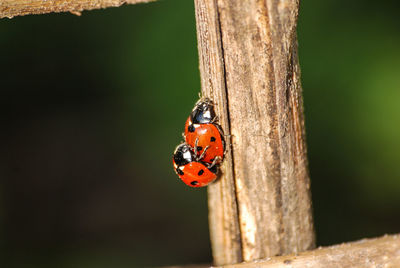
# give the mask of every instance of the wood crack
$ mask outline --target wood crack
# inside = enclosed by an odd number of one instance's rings
[[[226,112],[227,118],[227,123],[229,127],[229,130],[231,130],[231,123],[229,109],[228,89],[228,87],[226,81],[226,70],[224,56],[225,58],[224,52],[224,48],[222,36],[222,32],[220,20],[220,14],[218,6],[217,0],[214,1],[217,11],[217,21],[219,29],[220,38],[221,42],[220,41],[221,53],[221,57],[223,68],[224,86],[225,84],[226,107],[228,107],[225,112]],[[234,156],[232,142],[232,135],[230,131],[228,135],[229,142],[225,144],[229,144],[229,148],[227,149],[231,151],[231,155],[232,163],[231,161],[232,169],[232,179],[234,183],[234,188],[236,204],[236,209],[238,217],[238,222],[241,222],[239,207],[237,204],[238,200],[238,195],[237,191],[238,187],[237,188],[235,177]],[[237,242],[239,242],[241,254],[240,259],[243,260],[243,250],[241,238],[241,235],[238,237],[241,239]],[[239,226],[239,233],[241,234],[242,233],[240,223]]]

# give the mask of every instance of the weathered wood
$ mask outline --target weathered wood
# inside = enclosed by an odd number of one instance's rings
[[[285,256],[272,257],[251,262],[222,266],[224,268],[299,268],[318,268],[322,267],[327,268],[331,268],[350,267],[354,268],[371,267],[400,267],[400,235],[392,235],[379,238],[371,239],[364,239],[359,241],[332,246],[319,248],[314,250]],[[211,267],[207,265],[199,265],[198,268]]]
[[[228,149],[226,153],[224,161],[220,168],[222,175],[217,182],[208,187],[209,221],[211,242],[214,261],[217,264],[238,263],[242,261],[242,256],[238,213],[237,209],[235,183],[233,173],[233,168],[232,151]],[[219,116],[219,122],[226,134],[230,133],[227,100],[225,84],[225,78],[223,56],[220,31],[216,3],[214,0],[195,0],[196,20],[200,71],[201,75],[202,94],[211,98],[219,105],[216,105],[216,112]],[[230,137],[225,138],[227,148],[231,147]]]
[[[42,14],[54,12],[70,12],[79,15],[81,11],[88,10],[97,9],[111,7],[116,7],[120,6],[124,4],[132,4],[149,2],[154,0],[0,0],[0,18],[6,17],[11,18],[15,16],[19,16],[33,14]]]
[[[286,267],[297,268],[305,268],[303,267],[313,268],[322,267],[327,268],[350,267],[400,267],[400,235],[394,235],[392,236],[386,236],[376,239],[366,239],[355,242],[317,249],[312,251],[303,252],[297,255],[275,257],[255,262],[224,266],[224,268],[253,268],[257,267],[270,268]]]
[[[209,188],[210,227],[214,261],[217,265],[233,263],[237,260],[249,261],[267,257],[304,251],[314,247],[314,236],[307,164],[299,64],[298,65],[296,27],[299,3],[295,0],[251,0],[247,1],[233,0],[195,0],[201,78],[203,95],[210,97],[216,102],[216,110],[225,133],[231,135],[227,139],[230,150],[222,166],[223,177]],[[232,244],[235,253],[230,255],[229,251]],[[241,255],[237,252],[241,247]]]

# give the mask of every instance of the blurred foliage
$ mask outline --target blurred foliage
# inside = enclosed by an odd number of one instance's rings
[[[190,189],[178,180],[171,166],[171,153],[181,139],[183,124],[198,95],[199,79],[193,2],[185,0],[164,0],[154,3],[86,12],[80,17],[69,14],[57,14],[21,17],[0,20],[0,72],[1,82],[0,101],[1,117],[0,192],[1,258],[8,267],[135,267],[191,263],[206,263],[212,261],[208,234],[206,189]],[[303,82],[309,155],[316,228],[319,244],[325,245],[399,231],[400,187],[400,101],[399,3],[395,1],[324,1],[302,1],[299,22],[299,51]]]
[[[369,1],[313,1],[302,2],[298,27],[299,39],[299,49],[305,104],[306,121],[313,200],[317,233],[319,244],[325,245],[399,231],[400,216],[398,212],[400,208],[400,110],[400,54],[398,50],[400,42],[398,13],[400,6],[396,1],[384,1],[376,5]]]

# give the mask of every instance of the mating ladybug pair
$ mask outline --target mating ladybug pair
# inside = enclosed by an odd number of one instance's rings
[[[212,101],[207,98],[201,98],[196,104],[185,124],[184,138],[185,142],[179,145],[175,150],[173,158],[173,163],[175,171],[182,181],[189,186],[194,187],[202,187],[207,185],[212,182],[217,178],[218,166],[223,159],[224,155],[225,145],[221,128],[216,123],[216,117]]]

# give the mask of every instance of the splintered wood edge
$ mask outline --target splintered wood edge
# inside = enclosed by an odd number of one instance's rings
[[[323,267],[325,268],[348,267],[400,267],[400,234],[394,235],[386,235],[379,238],[367,239],[326,247],[321,247],[314,250],[283,256],[278,256],[254,261],[222,266],[216,266],[223,268],[293,268],[304,268],[302,267],[315,268]],[[212,267],[207,265],[195,265],[191,266],[172,266],[176,268],[199,268]]]
[[[89,10],[98,9],[112,7],[118,7],[124,4],[130,4],[145,3],[154,1],[156,0],[2,0],[0,3],[0,18],[12,18],[16,16],[21,16],[33,14],[43,14],[55,12],[69,12],[79,16],[82,11]]]

